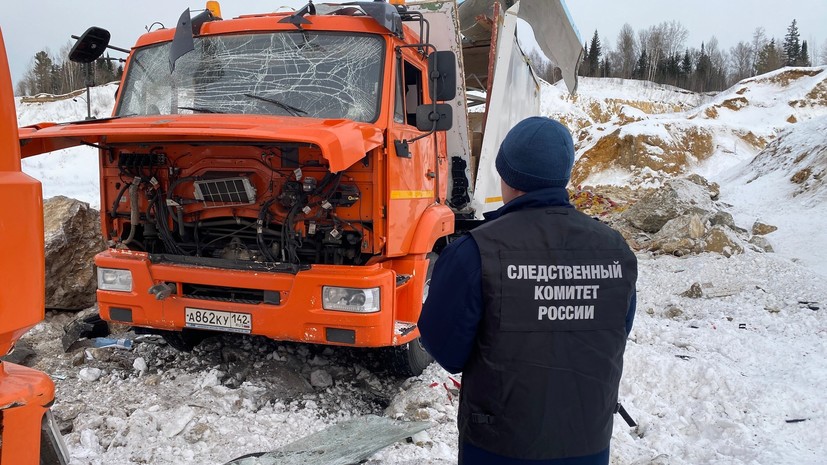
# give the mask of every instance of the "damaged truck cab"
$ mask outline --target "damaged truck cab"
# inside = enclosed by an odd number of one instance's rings
[[[451,125],[451,108],[435,100],[451,100],[457,92],[453,52],[437,52],[427,42],[428,24],[421,14],[379,1],[342,5],[309,5],[298,12],[249,15],[223,21],[213,1],[212,9],[192,18],[186,10],[176,29],[160,29],[140,36],[128,57],[112,117],[67,125],[41,125],[21,129],[23,154],[36,154],[76,144],[94,145],[100,152],[101,224],[109,248],[96,257],[99,311],[103,319],[161,331],[171,344],[184,348],[197,342],[205,330],[256,334],[279,340],[364,347],[396,347],[401,371],[416,374],[431,361],[419,344],[416,324],[427,287],[428,255],[438,240],[454,231],[454,215],[445,203],[447,167],[445,131]],[[73,59],[92,62],[106,46],[108,32],[92,27],[72,50]]]
[[[494,159],[505,133],[520,120],[540,113],[541,84],[518,40],[518,22],[529,27],[542,53],[553,61],[570,91],[576,89],[576,72],[583,55],[582,43],[562,0],[513,0],[417,1],[394,0],[340,4],[309,4],[296,12],[247,15],[223,21],[217,2],[207,2],[207,9],[195,16],[185,10],[175,29],[159,29],[142,35],[129,53],[112,117],[61,124],[43,123],[19,129],[23,157],[78,145],[94,146],[99,152],[102,232],[110,247],[97,256],[99,312],[104,319],[160,332],[173,345],[187,350],[211,330],[255,334],[279,340],[359,347],[391,347],[393,370],[418,375],[432,360],[419,343],[417,324],[435,251],[503,204]],[[69,58],[89,64],[109,47],[109,32],[91,27],[74,46]]]

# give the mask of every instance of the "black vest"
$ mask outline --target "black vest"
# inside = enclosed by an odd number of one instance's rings
[[[464,371],[458,422],[460,439],[499,455],[521,459],[542,460],[595,454],[608,447],[612,430],[612,417],[616,406],[626,340],[625,320],[637,277],[636,259],[621,235],[607,226],[571,208],[547,207],[511,212],[472,231],[481,254],[484,311],[473,350]]]

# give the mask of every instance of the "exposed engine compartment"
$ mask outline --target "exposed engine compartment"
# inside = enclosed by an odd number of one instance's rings
[[[193,257],[248,262],[284,263],[298,265],[320,264],[355,265],[363,264],[375,253],[371,212],[372,175],[368,156],[345,172],[331,173],[317,146],[291,143],[262,145],[173,143],[154,146],[110,146],[103,149],[102,175],[106,228],[112,246],[168,256]]]

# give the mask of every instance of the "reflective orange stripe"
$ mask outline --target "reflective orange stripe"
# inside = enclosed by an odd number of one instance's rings
[[[429,198],[435,195],[433,190],[392,190],[390,193],[390,197],[392,200],[401,199],[414,199]]]

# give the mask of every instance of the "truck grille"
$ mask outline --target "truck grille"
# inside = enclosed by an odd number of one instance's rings
[[[248,205],[254,203],[256,198],[256,190],[247,177],[231,177],[229,178],[198,180],[193,182],[195,198],[204,202],[204,207],[218,207],[238,205]]]
[[[184,283],[182,286],[182,296],[187,298],[216,301],[258,305],[256,304],[261,304],[280,305],[280,293],[276,291],[261,290],[218,286],[189,284]]]

